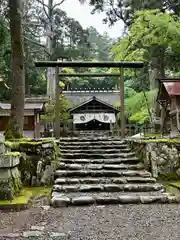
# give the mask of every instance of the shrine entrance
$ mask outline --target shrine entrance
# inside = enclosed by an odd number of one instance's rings
[[[92,97],[92,98],[80,104],[69,110],[69,112],[73,119],[73,129],[81,131],[82,130],[90,131],[93,130],[104,130],[104,131],[112,129],[116,122],[116,115],[118,114],[119,110],[115,108],[111,105],[95,97]]]
[[[93,119],[95,120],[92,120],[84,124],[77,124],[76,127],[77,130],[90,131],[94,130],[109,131],[110,129],[110,124],[108,123],[104,123],[97,121],[99,120]]]

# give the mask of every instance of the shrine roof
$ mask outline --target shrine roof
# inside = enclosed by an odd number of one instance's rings
[[[169,96],[180,96],[180,78],[167,78],[165,79],[159,79],[162,83],[164,86]]]
[[[99,99],[94,96],[89,99],[77,105],[69,110],[70,114],[71,113],[81,107],[95,100],[96,102],[101,103],[101,104],[106,106],[110,108],[116,112],[119,112],[119,110],[112,105],[107,103],[108,102],[105,102]]]
[[[44,104],[40,103],[25,103],[24,109],[27,110],[33,110],[37,109],[38,110],[42,110],[44,106]],[[0,109],[5,110],[10,110],[11,108],[11,104],[9,103],[0,103]]]

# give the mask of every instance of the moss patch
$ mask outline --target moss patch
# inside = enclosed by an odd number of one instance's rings
[[[27,202],[31,199],[30,198],[41,196],[49,196],[51,194],[52,186],[48,187],[35,187],[23,188],[20,192],[19,196],[15,198],[12,200],[0,200],[0,205],[11,204],[11,205],[16,204],[24,204],[29,203]]]
[[[149,143],[147,142],[152,143],[166,143],[169,144],[167,143],[172,144],[180,144],[180,138],[173,139],[167,138],[159,138],[157,139],[142,139],[141,142],[144,143]]]
[[[23,189],[22,191],[21,189],[19,196],[14,198],[13,200],[0,200],[0,206],[3,205],[8,205],[23,204],[27,204],[30,199],[32,196],[32,192],[25,189]]]
[[[20,152],[8,152],[3,155],[8,156],[12,156],[17,157],[15,156],[20,156]]]
[[[161,175],[163,174],[159,175],[158,179],[159,178],[160,180],[167,181],[180,181],[180,176],[176,173],[168,173],[165,175]]]
[[[30,200],[36,197],[38,197],[45,196],[50,197],[51,192],[52,188],[52,186],[47,186],[49,187],[35,187],[23,188],[20,192],[19,196],[15,198],[12,200],[0,200],[0,209],[9,209],[18,210],[18,211],[22,209],[26,209],[28,206],[30,202]]]
[[[160,183],[162,183],[164,185],[166,192],[174,195],[180,195],[180,189],[176,188],[173,184],[179,183],[179,187],[180,186],[180,182],[174,182],[164,181],[160,181]]]
[[[41,144],[50,143],[54,143],[54,141],[50,139],[48,140],[39,141],[19,139],[18,141],[6,141],[4,142],[5,146],[11,148],[12,150],[15,149],[22,147],[28,148],[26,147],[31,147],[35,146],[35,147],[43,145]]]
[[[178,189],[179,191],[180,189],[180,182],[171,182],[173,183],[169,183],[169,185]]]
[[[144,137],[162,137],[162,134],[158,133],[146,133],[145,132]]]
[[[7,127],[7,128],[4,134],[6,140],[11,139],[19,139],[23,137],[23,134],[22,134],[15,130],[14,125],[16,123],[14,123],[10,121],[9,120]]]
[[[50,196],[52,190],[52,186],[47,186],[45,187],[32,187],[26,188],[26,191],[30,191],[32,193],[32,197],[46,196]]]

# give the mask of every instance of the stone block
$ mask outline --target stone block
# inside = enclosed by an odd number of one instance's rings
[[[159,195],[161,196],[140,196],[141,203],[145,204],[156,203],[168,203],[168,197],[164,195]]]
[[[60,195],[55,195],[51,200],[51,205],[54,207],[64,207],[69,205],[70,203],[70,198],[66,197],[68,196]]]
[[[15,168],[10,169],[11,173],[11,176],[14,178],[21,178],[21,174],[18,168],[19,167],[13,167]]]
[[[141,203],[140,197],[138,196],[125,195],[123,196],[119,196],[119,203],[124,204],[136,204]]]
[[[11,169],[6,168],[8,169],[0,168],[0,183],[1,181],[2,180],[11,178]]]
[[[19,159],[20,157],[20,153],[16,152],[18,153],[9,152],[11,153],[5,153],[7,154],[0,155],[0,168],[11,168],[18,165],[20,163]]]
[[[66,181],[67,184],[79,184],[81,179],[75,178],[67,178]]]
[[[107,197],[98,197],[100,196],[96,197],[96,203],[101,205],[112,204],[118,204],[119,203],[119,199],[120,198],[111,196]]]
[[[72,198],[72,204],[75,205],[90,205],[95,203],[95,198],[88,196],[82,196],[78,197]]]
[[[72,170],[81,170],[82,169],[82,165],[78,164],[72,164],[68,165],[68,168]]]
[[[67,192],[77,192],[78,190],[79,189],[77,185],[66,185],[62,186],[62,191]],[[57,192],[57,189],[56,190]]]
[[[123,190],[123,185],[115,184],[105,184],[104,186],[104,190],[108,192],[118,192]]]
[[[46,226],[31,226],[31,230],[42,231],[44,231],[45,227]]]
[[[37,239],[37,237],[39,237],[43,235],[43,232],[41,231],[24,231],[23,233],[23,237],[26,238],[33,239]]]
[[[57,178],[55,181],[55,186],[57,184],[62,185],[60,184],[65,184],[66,183],[66,179],[64,178]]]
[[[103,186],[101,185],[96,184],[94,185],[81,185],[79,189],[80,192],[85,192],[98,191],[96,192],[100,191],[103,191]]]
[[[0,145],[0,154],[4,154],[6,151],[6,147],[5,147],[4,143],[1,142]]]
[[[2,239],[20,239],[21,235],[20,233],[9,233],[5,234],[0,234],[0,237],[2,237]]]
[[[21,180],[20,173],[17,167],[13,167],[15,168],[9,168],[0,169],[0,199],[3,200],[11,200],[16,196],[20,189],[22,185]]]
[[[49,239],[52,240],[65,240],[69,239],[69,236],[67,234],[63,233],[56,232],[53,232],[49,233]]]
[[[54,146],[52,142],[48,142],[50,143],[44,143],[42,144],[42,148],[46,149],[47,148],[54,148]]]

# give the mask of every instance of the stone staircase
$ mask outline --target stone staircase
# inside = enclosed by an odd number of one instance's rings
[[[60,207],[72,205],[83,205],[98,204],[102,205],[109,204],[128,204],[151,203],[174,203],[179,201],[176,196],[171,196],[165,193],[164,188],[162,184],[156,183],[156,179],[153,178],[150,173],[145,170],[142,164],[128,146],[126,142],[113,138],[87,138],[62,138],[60,141],[60,146],[62,157],[59,169],[55,172],[55,181],[52,192],[51,204],[55,207]]]

